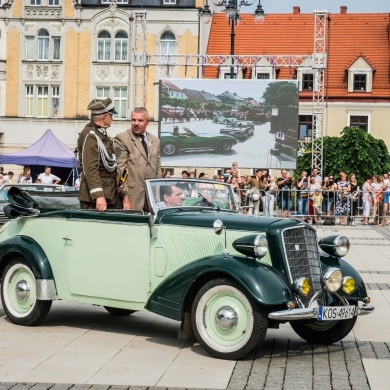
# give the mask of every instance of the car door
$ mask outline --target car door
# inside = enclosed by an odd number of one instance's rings
[[[63,238],[65,242],[67,271],[70,294],[87,297],[98,300],[102,298],[122,301],[139,302],[146,302],[149,286],[149,271],[150,233],[147,215],[131,215],[123,213],[101,213],[82,211],[78,212],[72,212],[72,216],[65,222],[66,232]]]

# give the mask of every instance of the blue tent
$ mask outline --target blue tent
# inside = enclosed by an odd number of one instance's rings
[[[0,164],[11,164],[27,166],[30,165],[38,165],[70,168],[79,167],[79,162],[73,151],[64,144],[54,135],[49,128],[39,140],[29,147],[23,150],[16,152],[0,155]]]

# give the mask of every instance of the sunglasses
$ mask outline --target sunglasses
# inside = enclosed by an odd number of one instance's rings
[[[333,177],[329,177],[329,179],[333,179]]]

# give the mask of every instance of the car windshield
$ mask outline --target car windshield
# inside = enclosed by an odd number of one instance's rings
[[[156,213],[159,210],[172,207],[178,207],[182,208],[189,207],[207,207],[219,210],[237,211],[237,205],[231,185],[229,184],[207,180],[187,179],[156,179],[147,181],[147,186],[152,210]]]
[[[62,192],[62,190],[61,186],[48,186],[40,184],[35,184],[37,185],[18,185],[17,187],[24,191],[31,192]],[[3,187],[0,191],[0,200],[4,200],[7,201],[8,199],[8,192],[12,185],[8,185]]]

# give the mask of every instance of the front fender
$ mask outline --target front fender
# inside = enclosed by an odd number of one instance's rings
[[[54,279],[50,264],[44,252],[37,242],[30,238],[25,236],[15,236],[1,242],[0,247],[0,269],[4,269],[9,260],[11,260],[16,256],[23,256],[28,262],[36,279]]]
[[[327,253],[320,253],[321,266],[323,271],[330,267],[336,267],[340,269],[343,276],[349,276],[353,277],[356,283],[356,290],[350,295],[345,297],[350,301],[356,301],[361,300],[367,297],[367,293],[365,285],[363,280],[355,268],[351,266],[348,262],[340,258],[326,254]]]
[[[272,306],[284,304],[293,299],[290,291],[284,280],[271,266],[238,256],[221,256],[216,256],[208,257],[186,265],[178,269],[166,278],[152,293],[145,306],[146,309],[161,315],[177,320],[181,320],[187,305],[191,303],[186,302],[190,289],[195,295],[200,287],[209,280],[221,276],[228,276],[238,282],[242,287],[254,300],[263,305]]]

